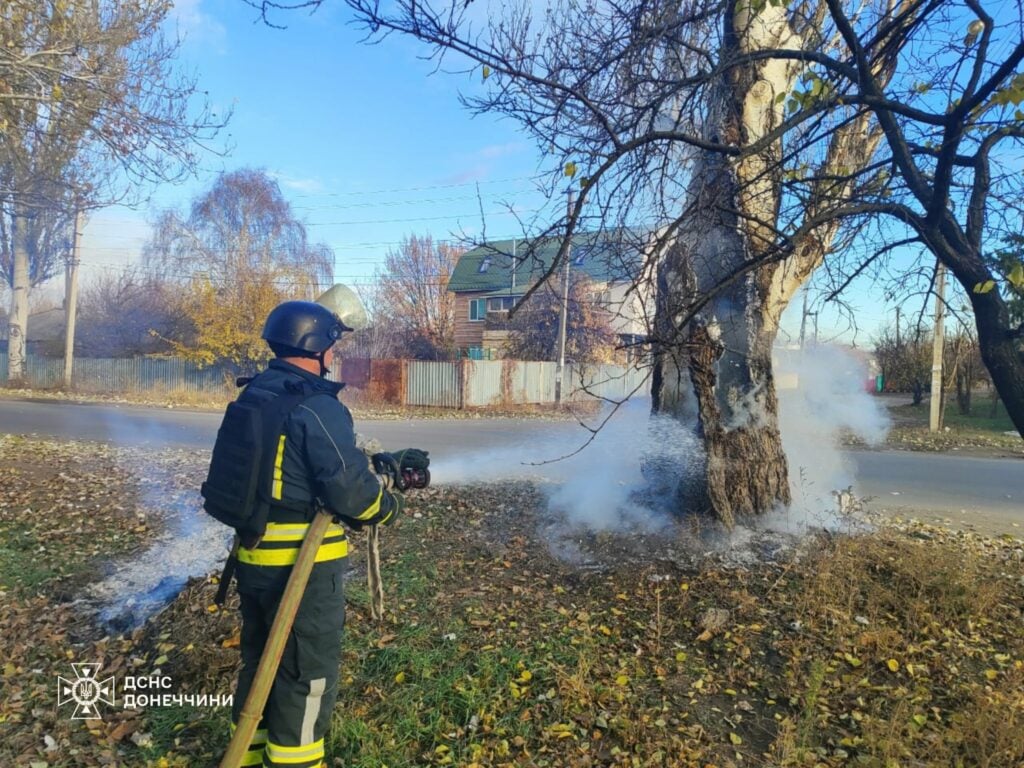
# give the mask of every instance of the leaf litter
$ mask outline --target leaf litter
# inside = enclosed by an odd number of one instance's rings
[[[837,766],[1008,766],[1024,764],[1024,548],[1019,540],[876,517],[871,532],[813,533],[797,538],[754,532],[737,540],[685,523],[656,532],[628,529],[593,534],[560,522],[534,483],[432,488],[412,496],[405,519],[382,533],[387,616],[378,624],[369,617],[361,536],[354,534],[340,694],[328,749],[330,766]],[[177,694],[230,693],[238,663],[238,617],[233,596],[224,610],[211,610],[217,576],[191,578],[173,601],[136,630],[106,632],[81,592],[105,573],[105,561],[140,551],[161,529],[139,492],[139,483],[172,477],[169,490],[196,488],[205,468],[200,454],[169,451],[122,463],[116,450],[89,444],[7,440],[0,444],[0,525],[4,527],[3,599],[0,603],[0,764],[47,766],[210,766],[226,743],[227,709],[110,709],[101,720],[72,721],[56,704],[55,675],[68,675],[72,661],[103,661],[102,675],[168,675]],[[34,560],[34,575],[10,567],[13,546]]]

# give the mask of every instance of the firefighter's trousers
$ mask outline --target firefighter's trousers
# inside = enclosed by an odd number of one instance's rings
[[[258,729],[242,765],[272,768],[316,768],[324,761],[324,744],[336,698],[344,620],[343,574],[345,559],[335,541],[337,534],[330,530],[312,571],[289,637]],[[242,664],[233,704],[232,727],[237,722],[253,679],[290,571],[290,566],[258,564],[260,548],[240,558],[237,573],[242,615],[241,646]],[[272,559],[281,550],[260,544],[274,554],[265,560]]]

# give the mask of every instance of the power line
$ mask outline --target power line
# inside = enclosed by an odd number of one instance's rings
[[[437,221],[457,219],[482,216],[478,210],[477,212],[435,217],[384,219],[353,221],[313,222],[304,225],[308,227],[317,226],[333,226],[379,224]],[[484,217],[504,215],[513,215],[535,213],[544,209],[536,209],[511,210],[483,213]]]
[[[309,222],[300,222],[306,228],[318,226],[353,226],[358,225],[440,221],[482,216],[479,211],[441,216],[415,217],[403,217],[399,218],[343,221]],[[542,212],[544,208],[532,208],[519,210],[501,210],[482,213],[484,217],[516,215]],[[105,219],[104,224],[131,224],[146,223],[130,219]],[[111,235],[107,237],[123,239],[138,239],[146,235],[133,236]]]
[[[332,250],[346,250],[379,247],[397,247],[406,243],[405,239],[388,241],[368,241],[352,243],[316,243],[312,245],[323,245]],[[142,248],[126,246],[101,246],[88,249],[93,253],[109,253],[138,254]],[[442,239],[431,237],[435,246],[442,246],[469,247],[465,242],[459,239]],[[518,233],[487,237],[490,242],[517,239],[527,239],[531,236]],[[239,251],[232,249],[205,249],[206,253],[221,255],[239,254]],[[376,261],[380,258],[374,255],[365,257],[356,257],[354,261]],[[118,239],[134,240],[137,238],[118,237]],[[345,257],[347,261],[353,257]]]
[[[307,193],[292,195],[291,197],[299,198],[332,197],[345,197],[359,195],[389,194],[409,192],[427,191],[441,189],[461,188],[480,185],[489,185],[522,181],[535,181],[542,176],[520,176],[494,180],[472,181],[457,183],[420,186],[416,187],[404,187],[389,189],[355,191],[345,192],[319,193]]]
[[[209,271],[198,269],[191,273],[171,272],[135,265],[89,264],[90,268],[116,273],[125,274],[132,272],[144,277],[164,278],[183,282],[203,278]],[[235,285],[274,285],[282,287],[303,287],[302,277],[309,277],[304,275],[296,278],[286,277],[278,277],[267,280],[242,276],[231,277],[231,283]],[[381,282],[380,276],[333,274],[332,279],[336,281],[341,280],[350,286],[361,287],[377,287]],[[450,277],[437,274],[428,276],[420,282],[427,286],[440,287],[446,286]]]
[[[326,211],[384,207],[430,205],[480,199],[478,195],[463,195],[444,198],[429,198],[367,202],[310,206],[290,206],[293,211]],[[101,220],[103,224],[128,224],[149,223],[144,220],[124,218],[110,218],[104,216]],[[518,194],[531,192],[535,190],[521,189],[523,190],[510,190],[501,194]],[[310,222],[300,222],[305,226],[309,226]],[[478,211],[472,215],[480,215]]]
[[[307,211],[322,210],[342,210],[358,208],[389,207],[404,205],[412,206],[419,205],[430,205],[480,199],[479,195],[462,195],[443,198],[427,198],[403,200],[377,201],[346,204],[340,205],[336,204],[312,206],[291,206],[292,210],[303,210]],[[505,195],[532,192],[537,190],[524,189],[520,190],[509,190],[501,194]]]

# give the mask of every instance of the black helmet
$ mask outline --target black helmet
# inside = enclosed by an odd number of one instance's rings
[[[305,301],[287,301],[274,308],[268,316],[263,329],[262,336],[272,347],[285,347],[305,356],[318,357],[327,350],[341,337],[342,333],[353,329],[343,323],[332,311],[317,303]]]

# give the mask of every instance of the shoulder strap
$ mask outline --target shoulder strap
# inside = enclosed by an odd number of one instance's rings
[[[280,471],[286,448],[287,436],[284,431],[288,418],[297,407],[316,394],[301,383],[294,384],[288,383],[284,392],[267,401],[262,407],[263,413],[263,443],[266,453],[261,457],[260,476],[257,486],[257,495],[261,500],[270,505],[291,508],[301,508],[305,512],[305,505],[292,504],[280,497]]]

